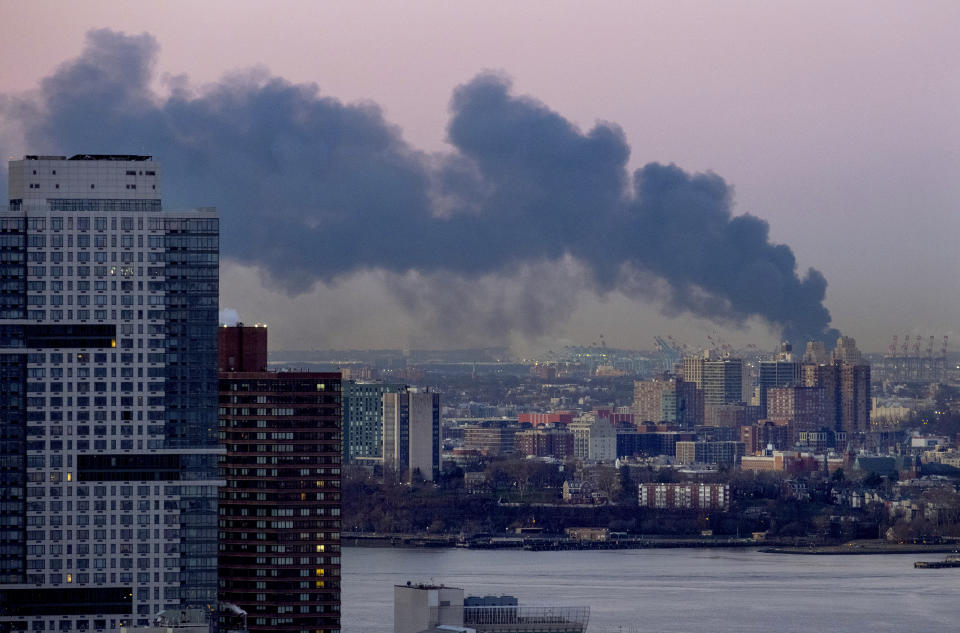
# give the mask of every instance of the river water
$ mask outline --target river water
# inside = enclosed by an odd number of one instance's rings
[[[510,594],[519,598],[521,605],[589,606],[591,610],[589,633],[795,633],[808,632],[869,633],[956,632],[960,626],[960,569],[913,569],[914,560],[943,560],[944,554],[830,556],[765,554],[754,550],[689,549],[534,552],[507,550],[344,548],[342,555],[342,633],[392,633],[394,585],[418,580],[463,587],[468,595]]]

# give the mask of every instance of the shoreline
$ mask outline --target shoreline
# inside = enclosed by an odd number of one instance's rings
[[[761,548],[760,551],[764,553],[800,555],[846,555],[899,554],[946,554],[960,552],[960,544],[950,543],[933,544],[893,543],[870,541],[856,541],[840,545],[803,547],[786,547],[778,546]]]
[[[465,539],[451,535],[403,534],[371,534],[349,533],[341,536],[341,545],[347,547],[423,549],[502,549],[536,551],[550,551],[652,549],[710,549],[753,548],[763,553],[798,555],[943,554],[960,553],[960,544],[888,543],[884,541],[854,541],[837,545],[812,545],[803,543],[779,541],[757,541],[748,538],[698,537],[685,538],[667,537],[643,537],[598,541],[581,541],[560,537],[488,537],[477,539]]]

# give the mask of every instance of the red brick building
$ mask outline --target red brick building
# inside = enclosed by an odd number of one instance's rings
[[[571,411],[558,411],[549,413],[523,413],[519,414],[518,419],[520,424],[528,423],[537,426],[552,424],[569,424],[574,420],[575,413]]]
[[[645,483],[639,485],[639,507],[666,509],[721,510],[729,510],[730,496],[730,489],[729,484],[717,483]]]
[[[809,431],[816,431],[828,425],[825,404],[825,393],[823,387],[811,387],[796,386],[769,388],[767,392],[767,417],[770,421],[779,422],[791,422],[794,432]]]
[[[531,429],[518,432],[515,436],[516,453],[521,456],[552,457],[563,460],[574,456],[574,436],[572,432],[565,429]]]
[[[219,422],[221,443],[225,450],[220,463],[220,476],[227,484],[219,490],[219,600],[240,606],[248,614],[247,627],[251,633],[323,633],[340,630],[340,581],[341,377],[339,373],[280,372],[251,371],[243,364],[248,361],[257,369],[266,357],[266,329],[250,338],[236,328],[220,328],[221,341],[243,344],[231,364],[239,371],[219,372]]]

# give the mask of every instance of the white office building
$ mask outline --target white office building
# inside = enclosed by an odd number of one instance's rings
[[[159,166],[149,156],[79,155],[75,156],[30,156],[9,163],[9,207],[0,214],[0,579],[0,631],[102,631],[149,625],[157,614],[171,609],[215,605],[217,586],[217,409],[218,219],[214,209],[162,210]]]

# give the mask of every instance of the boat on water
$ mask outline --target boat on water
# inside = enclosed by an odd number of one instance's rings
[[[945,561],[918,561],[914,563],[914,567],[920,569],[934,569],[960,567],[960,555],[952,555],[946,557]]]

